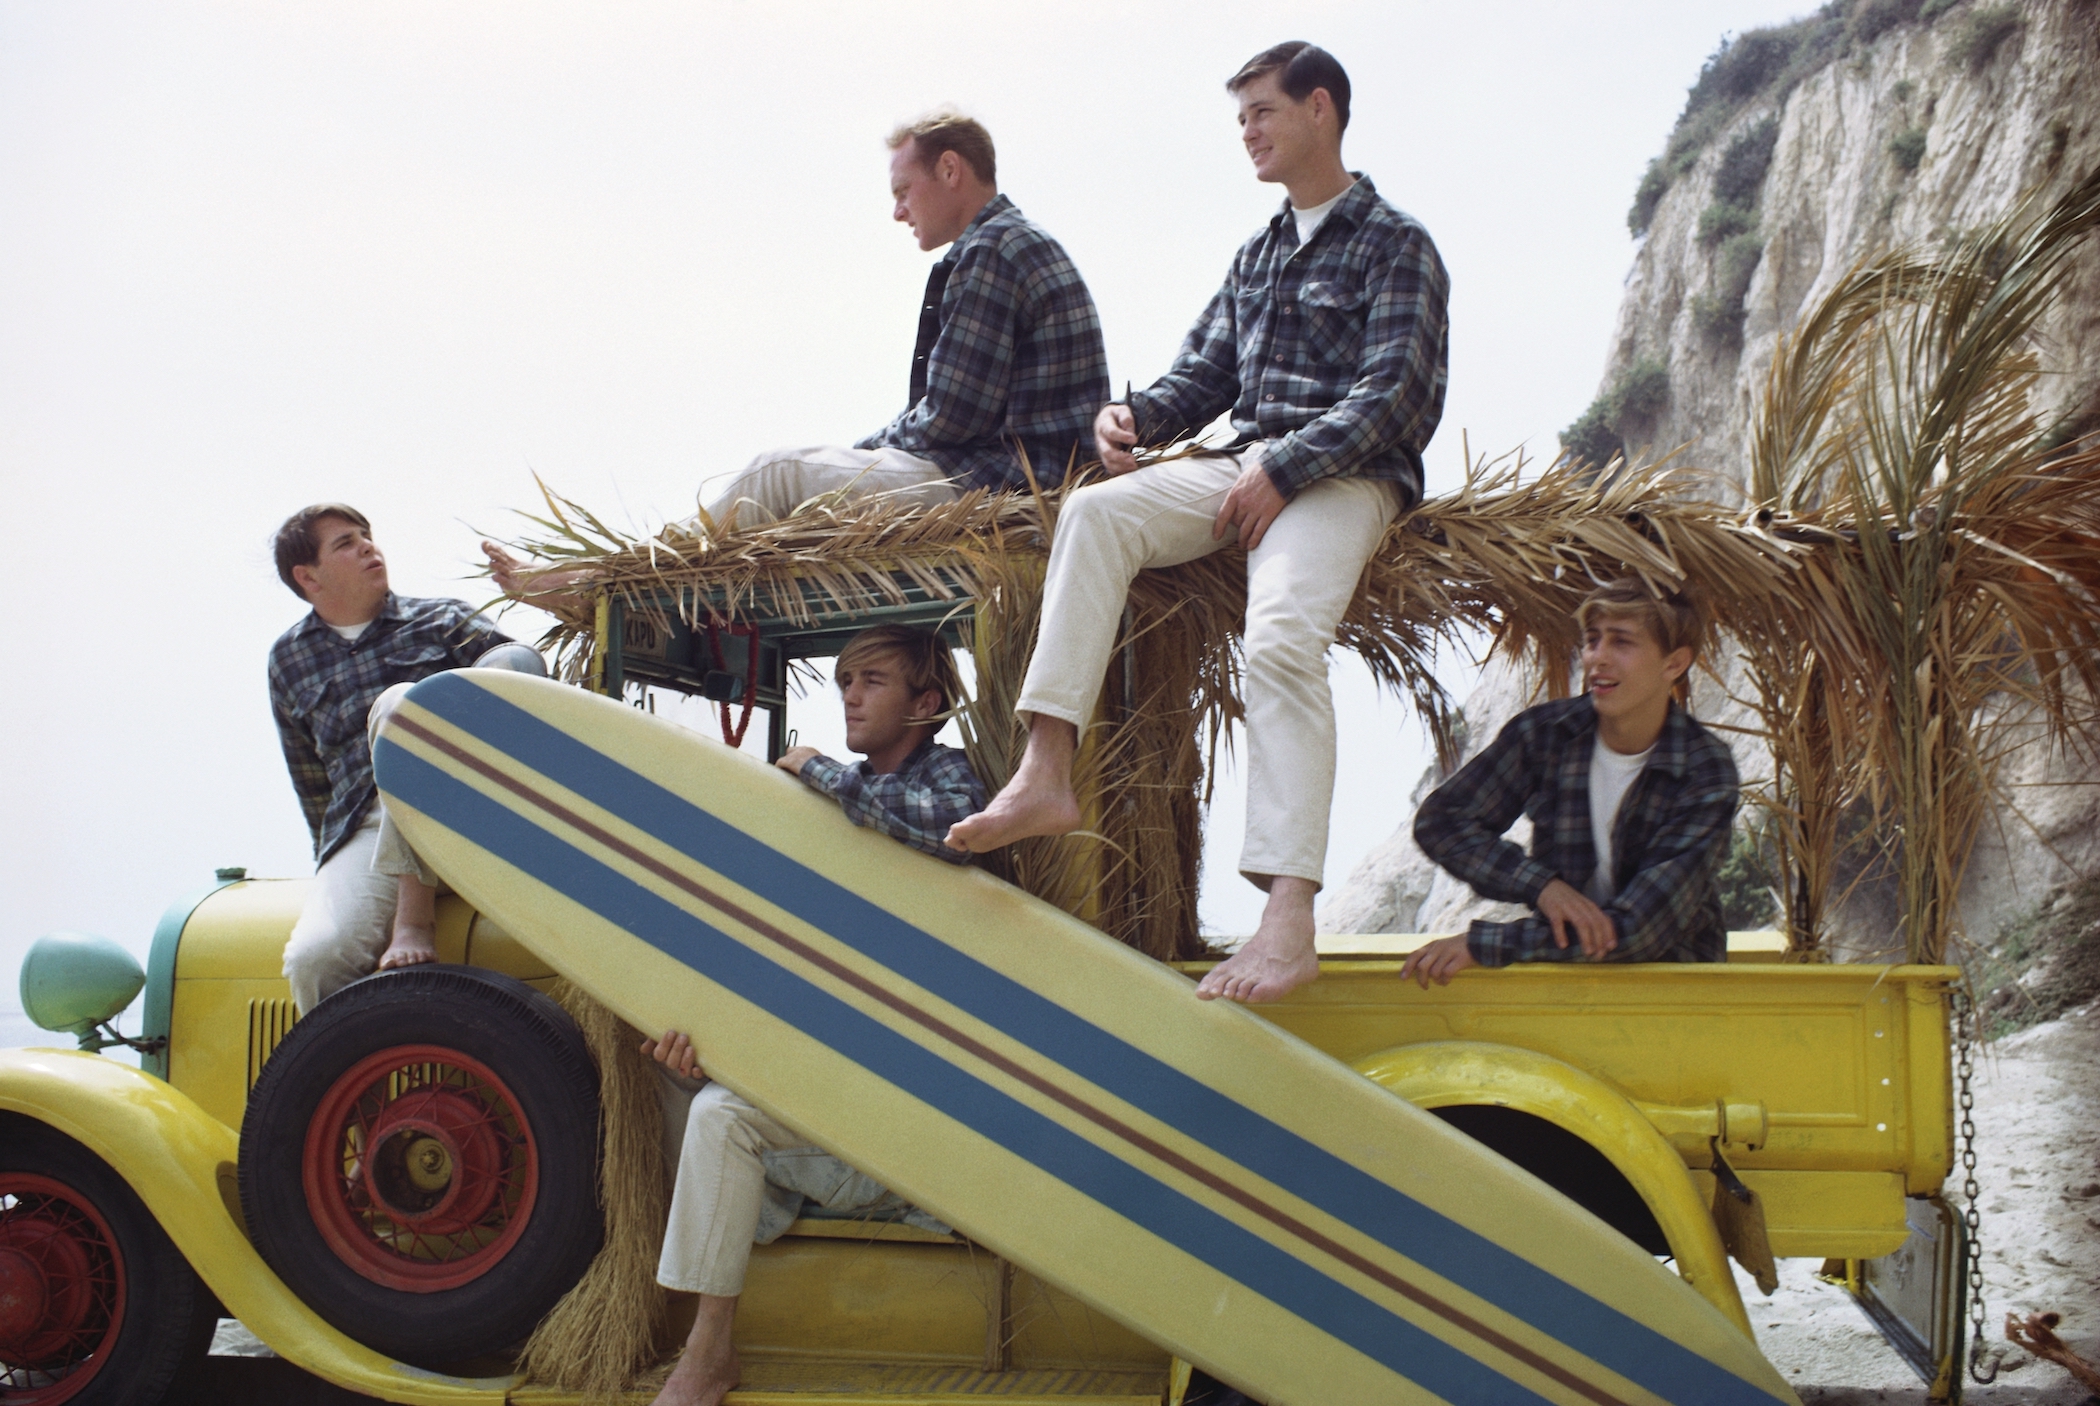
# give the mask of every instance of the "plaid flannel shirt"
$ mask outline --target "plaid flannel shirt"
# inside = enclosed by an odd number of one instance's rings
[[[271,648],[268,665],[269,694],[284,754],[313,839],[317,863],[324,862],[354,832],[376,795],[366,727],[371,703],[388,687],[466,665],[507,639],[460,600],[402,598],[389,593],[380,614],[353,644],[312,613],[277,639]]]
[[[984,788],[962,750],[936,744],[929,736],[909,756],[897,772],[876,773],[867,761],[849,765],[820,755],[805,761],[798,774],[806,784],[837,799],[853,824],[880,831],[916,849],[956,864],[968,863],[972,856],[944,845],[948,827],[982,810],[987,800]]]
[[[1420,501],[1423,482],[1422,453],[1443,414],[1448,358],[1448,276],[1426,229],[1379,197],[1371,181],[1359,175],[1301,250],[1289,201],[1267,226],[1241,247],[1221,288],[1200,315],[1167,375],[1129,400],[1141,444],[1164,444],[1194,435],[1229,408],[1238,446],[1263,441],[1262,463],[1278,490],[1287,497],[1327,476],[1384,479],[1399,483],[1405,505]]]
[[[1594,707],[1587,695],[1533,707],[1512,720],[1491,744],[1428,797],[1419,810],[1412,833],[1424,853],[1487,899],[1535,905],[1540,892],[1556,877],[1582,892],[1597,867],[1587,784],[1597,729]],[[1612,831],[1618,893],[1601,907],[1613,922],[1620,942],[1607,959],[1618,962],[1726,960],[1726,930],[1715,880],[1740,798],[1738,773],[1729,749],[1674,702],[1652,755],[1622,801]],[[1519,961],[1580,959],[1579,943],[1556,947],[1550,922],[1536,912],[1514,922],[1474,921],[1467,936],[1470,953],[1484,966],[1498,967]],[[1534,825],[1530,856],[1502,835],[1521,813]]]
[[[1092,421],[1110,396],[1104,340],[1092,296],[1064,249],[1001,194],[985,205],[935,268],[928,290],[939,287],[938,332],[913,372],[913,402],[884,429],[858,442],[857,449],[895,448],[936,462],[960,488],[1021,488],[1027,484],[1014,448],[1018,440],[1043,486],[1059,484],[1069,463],[1093,459]]]

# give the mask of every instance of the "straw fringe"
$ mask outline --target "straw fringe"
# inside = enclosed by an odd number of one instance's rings
[[[563,979],[555,983],[551,995],[576,1021],[599,1067],[601,1110],[600,1200],[605,1222],[605,1243],[581,1279],[535,1329],[521,1353],[517,1369],[534,1383],[580,1393],[586,1403],[613,1402],[655,1368],[667,1309],[666,1293],[654,1281],[668,1209],[661,1137],[662,1118],[656,1066],[639,1052],[642,1036],[580,988]]]

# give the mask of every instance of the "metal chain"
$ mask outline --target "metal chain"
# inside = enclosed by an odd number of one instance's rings
[[[1999,1360],[1993,1360],[1986,1369],[1984,1362],[1987,1337],[1987,1325],[1980,1231],[1980,1188],[1976,1175],[1975,1126],[1973,1118],[1974,1098],[1971,1085],[1973,1070],[1973,1005],[1966,989],[1956,987],[1951,994],[1956,1026],[1960,1159],[1964,1177],[1962,1193],[1966,1205],[1963,1212],[1972,1331],[1968,1367],[1970,1378],[1978,1384],[1990,1384],[1999,1373]]]

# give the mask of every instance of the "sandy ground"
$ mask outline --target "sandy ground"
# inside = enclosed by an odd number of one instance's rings
[[[2061,1369],[2003,1344],[2004,1313],[2060,1312],[2062,1339],[2090,1360],[2100,1360],[2100,1117],[2100,1006],[2088,1006],[1992,1046],[1979,1062],[1975,1085],[1986,1292],[1992,1343],[2006,1350],[1998,1380],[1989,1386],[1970,1385],[1964,1400],[1982,1406],[2081,1406],[2092,1398]],[[1845,1291],[1814,1279],[1818,1261],[1782,1261],[1780,1288],[1767,1300],[1739,1273],[1744,1300],[1765,1352],[1799,1391],[1806,1406],[1923,1406],[1927,1393],[1913,1371],[1886,1345]]]

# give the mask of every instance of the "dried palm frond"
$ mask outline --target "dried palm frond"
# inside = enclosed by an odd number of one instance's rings
[[[1827,893],[1837,814],[1860,802],[1884,819],[1883,849],[1896,877],[1909,959],[1938,962],[1960,930],[1956,897],[1995,783],[1999,721],[2018,715],[1992,703],[2007,696],[2028,702],[2055,740],[2075,739],[2100,677],[2100,523],[2095,510],[2100,451],[2046,459],[2033,411],[2035,324],[2061,292],[2074,249],[2100,225],[2100,170],[2043,212],[2028,202],[1934,258],[1906,249],[1868,261],[1844,278],[1779,348],[1753,439],[1752,493],[1765,503],[1815,518],[1835,535],[1803,564],[1799,608],[1787,628],[1749,643],[1779,770],[1780,859],[1792,876],[1790,918],[1798,945],[1814,946]]]

